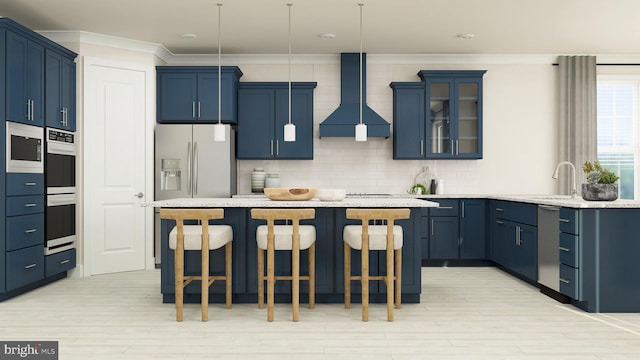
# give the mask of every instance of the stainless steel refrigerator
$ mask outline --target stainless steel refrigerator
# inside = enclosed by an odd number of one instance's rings
[[[229,197],[235,194],[237,188],[236,181],[237,169],[235,155],[235,132],[229,125],[225,125],[226,142],[214,142],[213,125],[171,124],[156,124],[155,133],[155,165],[154,169],[155,183],[155,200],[163,200],[176,198],[209,197]],[[159,210],[155,212],[155,254],[156,264],[160,264],[160,221]]]

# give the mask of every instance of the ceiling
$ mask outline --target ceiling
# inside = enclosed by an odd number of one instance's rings
[[[539,0],[531,1],[515,0],[99,0],[0,0],[0,16],[8,17],[34,30],[78,30],[161,44],[175,54],[217,54],[218,2],[222,3],[222,54],[287,54],[288,2],[292,4],[292,45],[294,54],[325,54],[359,51],[359,2],[364,3],[363,12],[364,52],[379,54],[640,54],[640,0]],[[476,36],[468,40],[459,39],[456,35],[470,32]],[[335,39],[320,39],[319,34],[335,34]],[[187,33],[196,34],[196,38],[184,38],[179,35]]]

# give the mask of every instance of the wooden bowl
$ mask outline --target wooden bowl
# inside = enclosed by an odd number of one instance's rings
[[[318,188],[264,188],[264,192],[267,197],[272,200],[285,201],[303,201],[312,199],[316,194]]]

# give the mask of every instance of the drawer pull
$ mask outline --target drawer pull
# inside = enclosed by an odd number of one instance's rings
[[[501,208],[495,208],[495,210],[500,212],[505,211]]]
[[[28,207],[34,207],[38,205],[34,203],[33,203],[28,203],[23,206]]]
[[[571,282],[568,280],[561,278],[559,278],[559,282],[560,281],[566,284],[570,284]]]
[[[435,209],[453,209],[453,207],[438,207]]]
[[[37,266],[38,265],[34,263],[29,265],[28,265],[24,267],[24,269],[28,269],[33,268]]]
[[[27,229],[29,230],[25,230],[24,233],[29,234],[29,233],[33,233],[37,231],[36,229]]]
[[[23,185],[28,186],[35,186],[38,184],[34,182],[28,182]]]
[[[68,259],[66,260],[64,260],[59,263],[62,265],[69,263],[71,261]]]
[[[562,222],[566,223],[570,223],[570,221],[571,220],[567,219],[560,218],[559,221]]]
[[[496,220],[496,223],[499,224],[504,224],[504,222],[502,221]]]
[[[559,247],[559,250],[566,252],[570,252],[571,250],[571,249],[563,247]]]

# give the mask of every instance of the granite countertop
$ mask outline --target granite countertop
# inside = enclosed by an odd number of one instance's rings
[[[498,200],[512,201],[571,208],[640,208],[640,201],[636,200],[630,200],[618,199],[614,201],[587,201],[578,196],[572,199],[569,195],[541,195],[537,194],[527,195],[483,195],[475,194],[419,195],[406,195],[420,199],[431,200],[454,198],[480,198]]]
[[[181,207],[204,208],[209,207],[232,208],[236,207],[241,208],[259,207],[310,208],[340,208],[355,207],[364,208],[368,207],[377,208],[411,208],[438,207],[437,203],[420,199],[408,197],[397,197],[393,196],[385,197],[348,197],[341,201],[321,201],[315,198],[307,201],[274,201],[259,195],[257,196],[239,196],[232,198],[181,198],[149,202],[142,205],[148,207]]]
[[[412,208],[423,207],[437,207],[439,203],[428,200],[449,199],[486,199],[510,201],[573,208],[640,208],[640,201],[619,199],[614,201],[586,201],[579,197],[573,199],[567,195],[502,195],[468,194],[423,195],[401,194],[391,194],[367,196],[363,194],[348,196],[343,201],[320,201],[316,198],[308,201],[273,201],[260,194],[243,194],[235,195],[231,198],[182,198],[149,202],[142,204],[147,207],[273,207],[313,207],[317,208],[324,207],[332,208],[339,207],[408,207]]]

